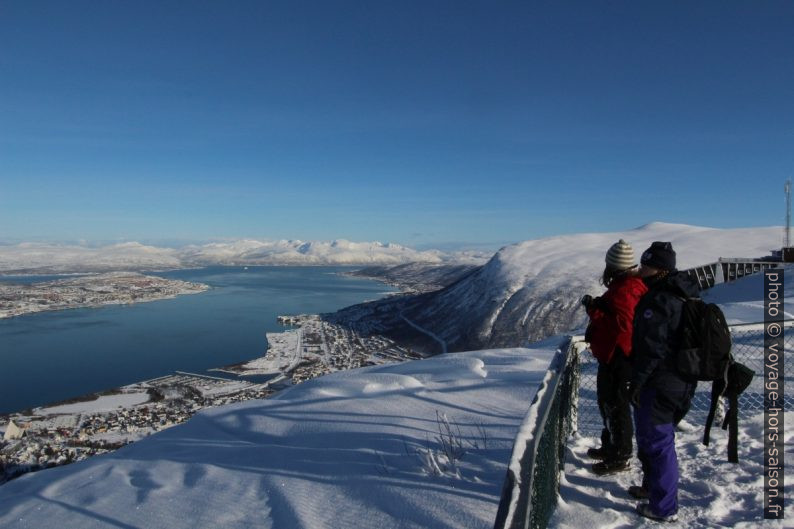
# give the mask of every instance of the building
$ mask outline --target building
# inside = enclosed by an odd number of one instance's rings
[[[8,424],[5,431],[4,436],[4,440],[8,441],[11,440],[21,439],[25,432],[25,430],[17,425],[12,419]]]

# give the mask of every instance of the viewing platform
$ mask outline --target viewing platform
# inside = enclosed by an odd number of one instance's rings
[[[717,284],[731,282],[753,274],[759,273],[767,269],[780,267],[785,263],[769,259],[729,258],[721,258],[716,262],[684,270],[687,274],[696,279],[701,290],[711,288]]]

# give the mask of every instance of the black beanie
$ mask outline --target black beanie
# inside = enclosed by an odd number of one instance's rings
[[[670,242],[655,241],[651,245],[641,256],[641,264],[655,268],[672,271],[676,266],[676,254]]]

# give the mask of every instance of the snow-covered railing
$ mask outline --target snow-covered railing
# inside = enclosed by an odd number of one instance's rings
[[[554,357],[524,419],[515,442],[505,481],[494,527],[498,529],[523,529],[545,527],[556,505],[560,473],[563,467],[565,450],[568,437],[576,428],[576,416],[578,392],[578,355],[586,346],[581,336],[567,338]]]

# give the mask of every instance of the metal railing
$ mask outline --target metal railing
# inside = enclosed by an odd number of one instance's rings
[[[716,262],[699,266],[684,270],[681,272],[688,274],[692,279],[696,280],[700,289],[703,290],[713,287],[719,283],[735,281],[747,276],[759,273],[770,268],[777,268],[783,265],[783,262],[760,259],[732,258],[721,258]]]
[[[739,397],[739,419],[745,419],[764,412],[764,388],[763,384],[764,364],[764,346],[763,323],[729,325],[732,336],[732,353],[735,360],[755,371],[755,376],[751,384]],[[577,431],[582,435],[599,437],[603,426],[602,420],[597,406],[596,387],[597,362],[589,351],[580,355],[580,379],[578,421]],[[686,421],[696,425],[705,424],[711,401],[711,382],[700,382],[697,388]],[[784,346],[786,351],[791,351],[794,344],[794,320],[783,321],[784,331]],[[794,362],[784,362],[784,383],[790,384],[794,378]],[[794,410],[794,396],[789,392],[785,395],[784,406],[786,410]]]
[[[546,526],[556,504],[559,487],[559,476],[563,468],[567,439],[576,428],[577,412],[579,352],[585,347],[582,337],[569,337],[556,353],[532,402],[518,434],[505,481],[494,527],[498,529],[518,529],[541,528]]]

